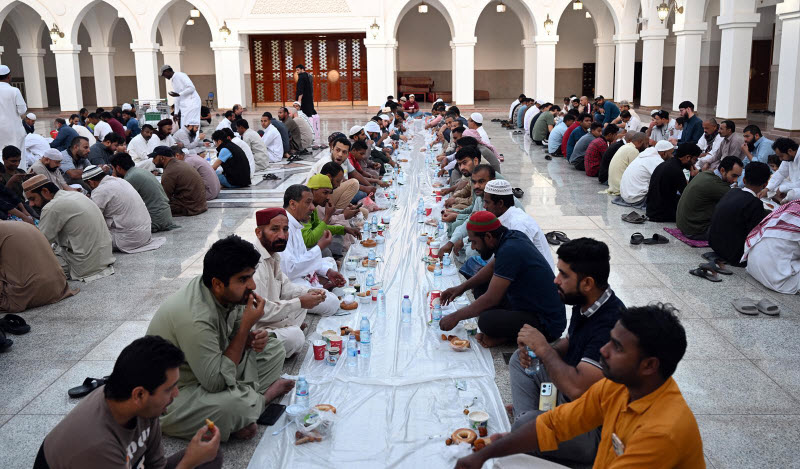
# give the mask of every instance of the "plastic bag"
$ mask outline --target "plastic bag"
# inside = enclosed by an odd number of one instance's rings
[[[336,419],[335,413],[330,411],[322,411],[315,408],[311,408],[308,413],[296,419],[295,424],[296,429],[295,438],[296,438],[295,445],[305,444],[304,443],[321,441],[330,437],[332,433],[333,425]]]

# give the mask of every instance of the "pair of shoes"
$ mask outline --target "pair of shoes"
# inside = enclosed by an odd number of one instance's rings
[[[558,231],[551,231],[553,232],[546,233],[545,237],[549,244],[554,245],[559,245],[563,243],[569,242],[570,240],[564,232]]]
[[[659,234],[653,234],[653,236],[649,238],[645,238],[641,233],[637,232],[631,235],[630,243],[634,245],[644,244],[648,245],[659,244],[666,244],[670,241],[665,237]]]
[[[780,313],[780,307],[769,299],[763,299],[757,302],[755,300],[748,298],[741,298],[739,299],[734,299],[732,303],[735,309],[742,314],[753,316],[758,315],[760,313],[770,316],[778,316]]]
[[[520,188],[516,187],[518,188],[512,188],[512,193],[514,196],[514,197],[519,199],[523,198],[524,194],[524,191]]]
[[[272,173],[268,173],[267,175],[266,173],[263,177],[264,180],[277,180],[282,179],[276,175]]]
[[[14,314],[7,314],[2,318],[0,318],[0,331],[16,335],[22,335],[30,332],[31,328],[21,316]]]

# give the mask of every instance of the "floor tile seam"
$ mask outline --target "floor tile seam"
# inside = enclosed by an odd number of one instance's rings
[[[767,373],[767,371],[760,367],[754,362],[757,360],[750,360],[754,367],[769,378],[783,391],[795,402],[800,403],[800,398],[796,397],[794,392],[791,391],[773,379],[771,375]],[[758,361],[767,361],[764,359],[760,359]]]
[[[7,422],[0,426],[0,430],[18,415],[40,415],[38,414],[23,414],[22,411],[26,408],[41,395],[51,386],[56,383],[59,379],[68,373],[73,367],[77,365],[80,360],[76,361],[72,360],[65,360],[62,362],[73,362],[67,368],[50,382],[42,387],[38,393],[25,403],[19,411],[13,414],[3,414],[6,415],[13,415],[14,417],[10,418]],[[62,415],[60,414],[52,414],[55,415]]]

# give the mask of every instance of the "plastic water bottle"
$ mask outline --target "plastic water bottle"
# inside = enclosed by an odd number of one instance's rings
[[[376,260],[376,252],[375,250],[371,248],[368,252],[368,260],[372,261],[375,260]]]
[[[440,263],[435,264],[433,275],[434,275],[433,284],[434,291],[435,290],[440,290],[441,288],[442,276],[442,267]]]
[[[297,382],[295,387],[296,391],[296,403],[301,405],[305,408],[309,408],[309,385],[304,376],[300,375]]]
[[[380,289],[378,293],[377,302],[377,313],[380,315],[385,315],[386,313],[385,293],[384,293],[383,289]]]
[[[438,304],[434,305],[433,316],[432,318],[437,327],[439,322],[442,318],[442,313],[441,306]]]
[[[370,344],[370,323],[367,316],[363,314],[360,324],[360,332],[361,344]]]
[[[375,282],[374,277],[372,273],[368,273],[365,283],[367,288],[370,288],[375,285]]]
[[[539,370],[541,365],[540,360],[531,349],[527,346],[527,354],[531,359],[531,363],[529,367],[525,368],[525,373],[530,376],[537,374]]]
[[[373,226],[377,226],[378,222],[377,220],[377,216],[375,215],[373,215],[371,222]]]
[[[442,264],[445,267],[447,267],[451,265],[451,262],[450,253],[445,253],[443,257]]]
[[[347,345],[348,360],[348,366],[353,367],[357,365],[358,351],[357,346],[356,339],[354,334],[350,334]]]
[[[408,295],[404,295],[404,298],[402,302],[402,308],[401,306],[402,313],[401,317],[403,323],[411,323],[411,317],[412,307],[411,302]]]

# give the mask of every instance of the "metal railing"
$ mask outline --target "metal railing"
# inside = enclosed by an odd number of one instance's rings
[[[10,84],[13,87],[18,88],[25,99],[26,99],[25,85],[24,81],[11,81]]]

